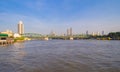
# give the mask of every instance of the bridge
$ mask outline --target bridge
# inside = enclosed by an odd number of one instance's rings
[[[28,37],[33,37],[31,38],[38,37],[42,37],[42,35],[37,33],[27,33],[23,34],[23,36]]]
[[[34,33],[25,33],[23,36],[33,39],[42,40],[55,39],[67,40],[71,40],[82,39],[87,39],[89,37],[85,35],[80,35],[66,36],[59,36],[49,35],[45,35]]]

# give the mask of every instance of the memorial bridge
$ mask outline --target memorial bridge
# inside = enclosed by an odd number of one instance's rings
[[[57,36],[51,35],[44,35],[36,33],[27,33],[23,34],[23,36],[33,39],[43,40],[46,39],[55,39],[68,40],[80,39],[84,39],[89,38],[85,35],[77,35],[69,36],[71,35],[67,36],[63,36],[59,35],[60,36],[56,35]]]

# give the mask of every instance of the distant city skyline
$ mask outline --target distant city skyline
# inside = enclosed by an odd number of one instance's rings
[[[71,28],[72,28],[72,33],[75,34],[86,34],[86,30],[90,34],[99,32],[103,34],[107,34],[105,33],[120,31],[120,0],[26,0],[22,1],[14,0],[0,0],[0,31],[4,31],[8,29],[13,31],[17,33],[18,28],[17,26],[19,21],[21,20],[24,22],[25,32],[26,33],[33,33],[48,34],[53,30],[54,32],[58,34],[62,34],[66,33],[66,29]]]

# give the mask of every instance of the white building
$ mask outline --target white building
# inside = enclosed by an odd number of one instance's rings
[[[14,36],[14,38],[20,37],[22,36],[17,33],[15,33]]]

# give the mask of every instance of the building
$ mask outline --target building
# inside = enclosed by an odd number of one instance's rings
[[[0,34],[0,40],[6,40],[8,38],[8,34]]]
[[[72,36],[73,35],[72,30],[72,28],[68,28],[70,29],[67,29],[67,36]]]
[[[97,32],[96,35],[99,36],[100,34],[100,32]]]
[[[14,38],[20,37],[22,36],[17,33],[14,33]]]
[[[9,38],[10,37],[13,37],[13,32],[11,30],[7,30],[3,32],[0,32],[2,34],[7,34]]]
[[[18,32],[20,35],[24,34],[24,26],[22,21],[19,21],[18,26]]]
[[[92,36],[95,36],[95,34],[96,33],[92,32]]]
[[[102,35],[104,35],[104,31],[102,31]]]
[[[50,34],[50,36],[56,36],[56,34],[53,30]]]
[[[70,36],[74,35],[72,33],[72,28],[70,28]]]
[[[86,32],[86,35],[88,35],[88,29]]]

